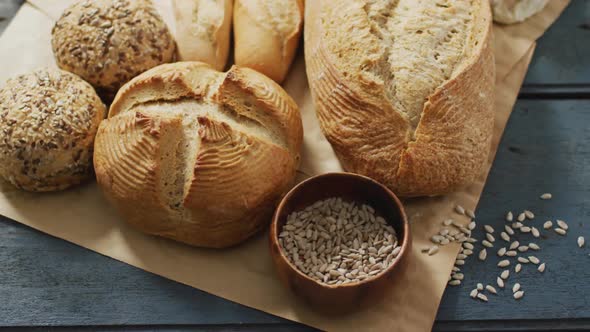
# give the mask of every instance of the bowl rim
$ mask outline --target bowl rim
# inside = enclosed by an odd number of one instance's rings
[[[286,262],[290,269],[294,271],[301,277],[322,287],[333,289],[341,289],[349,287],[356,287],[376,281],[395,268],[407,253],[410,239],[410,227],[404,207],[399,198],[386,186],[371,178],[363,175],[349,172],[329,172],[313,176],[306,179],[296,185],[282,198],[273,215],[270,232],[271,244],[276,244],[282,260]],[[361,281],[338,285],[330,285],[320,282],[309,277],[297,268],[284,253],[278,241],[278,223],[279,215],[290,198],[302,187],[319,178],[328,176],[346,176],[359,178],[367,181],[373,185],[381,188],[395,203],[395,205],[400,213],[404,235],[402,240],[400,252],[393,263],[379,274]]]

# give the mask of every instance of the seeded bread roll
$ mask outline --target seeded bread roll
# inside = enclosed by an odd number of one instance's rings
[[[167,27],[150,0],[84,0],[78,1],[66,9],[52,30],[52,47],[59,67],[78,75],[93,85],[105,100],[111,101],[118,89],[133,77],[155,66],[172,61],[175,49],[174,41]]]
[[[64,189],[77,184],[89,178],[92,174],[92,155],[94,139],[99,123],[106,116],[106,108],[91,86],[76,75],[56,69],[42,69],[29,74],[10,79],[0,93],[0,175],[17,187],[29,191],[51,191]]]
[[[494,21],[505,24],[512,24],[521,22],[541,11],[547,4],[549,0],[492,0],[491,2],[492,6]]]
[[[345,169],[371,177],[385,184],[398,195],[407,196],[439,195],[453,191],[474,181],[481,172],[489,154],[494,120],[494,60],[491,48],[491,35],[492,19],[488,0],[458,0],[454,1],[408,0],[333,1],[319,0],[308,2],[306,10],[305,51],[308,78],[321,127]]]
[[[229,50],[232,12],[232,0],[174,0],[173,4],[176,23],[176,38],[178,49],[179,59],[183,61],[201,61],[209,64],[217,70],[223,70],[226,64]]]
[[[235,42],[234,51],[236,64],[254,69],[264,74],[279,83],[283,82],[295,55],[302,29],[304,4],[302,0],[236,0],[234,7],[234,36]]]
[[[133,79],[120,90],[111,106],[109,116],[100,126],[95,145],[95,169],[98,182],[105,194],[129,223],[146,232],[197,246],[221,248],[237,244],[256,232],[269,221],[276,202],[289,188],[298,165],[302,136],[302,124],[297,105],[276,83],[253,70],[234,66],[226,73],[219,72],[202,62],[178,62],[157,67]]]

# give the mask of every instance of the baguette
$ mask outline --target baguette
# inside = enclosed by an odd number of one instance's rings
[[[174,15],[176,22],[176,37],[179,59],[182,61],[201,61],[210,64],[215,70],[223,70],[226,65],[229,51],[232,11],[232,0],[173,0]]]
[[[120,90],[111,106],[108,119],[101,123],[96,139],[94,158],[97,180],[104,193],[130,224],[147,233],[162,236],[196,246],[220,248],[238,244],[256,232],[269,222],[276,202],[289,188],[298,165],[302,136],[302,123],[296,104],[276,83],[253,70],[234,66],[226,73],[218,72],[205,63],[195,62],[180,62],[157,67],[136,77]]]
[[[302,0],[236,0],[234,11],[235,64],[254,69],[266,75],[278,83],[282,83],[294,58],[299,41],[303,22],[303,11],[304,5]]]
[[[488,0],[462,1],[399,0],[339,1],[320,0],[307,3],[305,22],[305,52],[308,78],[315,104],[320,126],[346,170],[369,176],[383,183],[401,196],[430,196],[451,192],[472,182],[481,174],[490,150],[494,119],[493,109],[495,72],[491,41],[492,18]]]

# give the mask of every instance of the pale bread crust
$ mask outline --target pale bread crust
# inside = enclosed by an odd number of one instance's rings
[[[371,54],[377,53],[381,46],[379,40],[369,34],[358,37],[346,34],[352,31],[360,31],[368,25],[367,18],[356,14],[355,7],[356,1],[348,3],[321,1],[307,3],[305,22],[305,52],[308,78],[314,99],[318,118],[323,131],[346,170],[369,176],[383,183],[401,196],[432,196],[454,191],[474,181],[486,163],[491,143],[494,116],[493,111],[495,70],[491,42],[491,13],[487,0],[479,0],[479,12],[475,13],[476,40],[469,40],[473,45],[450,78],[437,87],[428,97],[415,130],[409,120],[385,98],[383,81],[365,79],[352,67],[360,61],[354,55],[334,48],[334,40],[326,39],[326,32],[320,18],[334,10],[343,20],[339,39],[348,41],[348,48]],[[345,24],[354,25],[355,29],[349,29]]]
[[[223,70],[226,66],[229,50],[233,7],[232,0],[173,0],[174,15],[176,22],[176,38],[179,60],[184,61],[201,61],[209,64],[217,70]]]
[[[302,139],[302,124],[297,105],[277,84],[259,73],[246,68],[233,67],[226,73],[217,72],[208,65],[197,62],[181,62],[157,67],[135,78],[121,89],[111,107],[108,119],[101,124],[95,146],[95,170],[100,187],[129,223],[143,231],[197,246],[220,248],[238,244],[256,232],[269,222],[275,204],[291,185],[299,162]],[[174,153],[174,141],[184,143],[187,138],[180,135],[187,117],[171,115],[168,107],[187,101],[194,102],[196,128],[195,138],[200,143],[192,161],[178,164],[191,177],[183,178],[182,193],[167,193],[165,179],[177,173],[169,161]],[[233,110],[232,121],[198,112],[200,102],[221,105]],[[170,205],[171,201],[179,201],[177,208]],[[238,123],[254,123],[249,127]]]
[[[41,192],[61,190],[71,187],[92,178],[92,155],[94,138],[100,123],[106,115],[106,108],[90,84],[73,74],[59,69],[48,68],[39,70],[10,79],[0,91],[0,175],[17,187],[29,191]]]
[[[280,84],[285,79],[296,52],[303,26],[304,1],[300,0],[236,0],[234,6],[234,42],[235,63],[240,66],[252,68],[264,74]],[[281,12],[282,17],[278,17],[271,12],[272,6],[276,6]]]

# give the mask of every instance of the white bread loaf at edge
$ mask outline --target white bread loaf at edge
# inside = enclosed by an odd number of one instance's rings
[[[176,38],[179,60],[184,61],[200,61],[210,64],[214,69],[222,71],[226,66],[230,45],[230,38],[233,9],[232,4],[233,0],[173,0],[173,5],[174,15],[176,22]]]
[[[234,41],[235,63],[240,66],[252,68],[266,75],[278,83],[282,83],[294,58],[303,26],[303,16],[304,4],[302,0],[236,0],[234,6]]]
[[[492,18],[488,0],[462,1],[399,0],[337,1],[307,1],[305,24],[305,53],[308,77],[321,127],[346,170],[369,176],[383,183],[401,196],[428,196],[448,193],[473,182],[481,173],[488,157],[494,122],[493,114],[495,70],[491,42]]]
[[[206,64],[198,62],[181,62],[157,67],[133,79],[120,90],[110,109],[109,118],[101,123],[95,143],[95,170],[98,182],[104,193],[129,223],[143,231],[197,246],[219,248],[234,245],[246,239],[268,223],[276,203],[290,187],[298,165],[302,136],[302,124],[297,105],[276,83],[253,70],[234,66],[226,73],[216,71]]]

